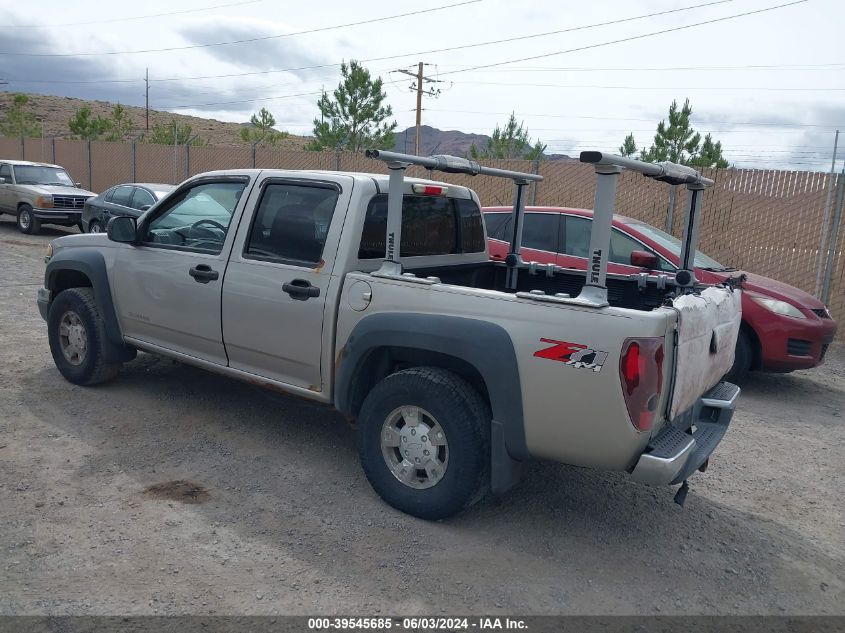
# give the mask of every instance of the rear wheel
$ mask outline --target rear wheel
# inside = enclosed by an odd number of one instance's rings
[[[413,516],[433,520],[452,516],[483,497],[489,484],[490,442],[489,437],[491,416],[487,403],[473,387],[454,373],[439,368],[421,367],[398,372],[387,377],[374,387],[365,400],[358,421],[358,448],[363,469],[372,487],[390,505]]]
[[[91,385],[107,381],[117,375],[121,364],[108,363],[104,362],[104,350],[106,342],[105,328],[94,298],[93,290],[88,287],[67,289],[59,293],[51,304],[48,319],[48,337],[51,351],[55,364],[64,378],[73,383],[81,385]]]
[[[40,222],[34,215],[32,207],[24,204],[19,207],[17,217],[17,227],[19,231],[25,234],[38,234],[40,231]]]
[[[734,364],[725,377],[727,381],[737,384],[744,380],[750,372],[753,360],[753,349],[751,340],[747,333],[740,329],[737,341]]]

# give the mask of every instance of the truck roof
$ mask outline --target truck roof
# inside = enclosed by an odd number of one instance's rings
[[[22,160],[0,159],[0,163],[1,162],[12,165],[29,166],[39,166],[60,168],[63,169],[62,167],[58,165],[40,162],[35,162]]]
[[[305,173],[322,175],[347,176],[357,180],[367,180],[375,182],[379,191],[386,194],[388,190],[389,178],[388,174],[347,171],[321,170],[311,170],[259,169],[233,169],[231,170],[221,170],[203,173],[202,176],[215,175],[241,175],[256,176],[260,173],[266,176],[276,174],[280,176],[300,175]],[[449,189],[448,196],[470,198],[470,190],[466,187],[447,182],[421,178],[405,177],[405,183],[445,186]]]

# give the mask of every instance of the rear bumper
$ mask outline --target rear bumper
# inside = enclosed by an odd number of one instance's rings
[[[740,389],[731,383],[722,382],[718,384],[702,396],[691,409],[680,415],[651,439],[631,472],[632,480],[647,485],[668,485],[680,483],[704,465],[723,437],[731,421]]]

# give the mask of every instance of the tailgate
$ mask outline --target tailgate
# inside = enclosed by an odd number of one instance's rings
[[[673,300],[673,306],[679,313],[675,355],[675,378],[669,413],[670,421],[694,406],[699,397],[719,382],[732,366],[741,319],[741,291],[724,287],[710,287],[698,294],[687,294]]]

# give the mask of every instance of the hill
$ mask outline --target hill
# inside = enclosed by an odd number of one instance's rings
[[[490,137],[486,135],[467,133],[455,130],[442,130],[424,124],[421,128],[421,155],[428,156],[435,153],[462,156],[466,155],[473,143],[478,147],[485,147]],[[395,151],[414,154],[416,127],[410,127],[405,130],[395,132]]]
[[[86,106],[91,110],[93,116],[109,117],[115,103],[39,94],[28,94],[30,101],[28,107],[42,124],[45,137],[66,137],[70,135],[67,125],[68,121],[79,108]],[[174,119],[181,125],[191,125],[193,135],[197,134],[210,145],[223,146],[245,145],[239,135],[242,124],[158,111],[150,109],[150,127],[157,123],[168,124]],[[145,131],[145,111],[143,107],[125,106],[134,126],[134,137]],[[291,136],[277,146],[290,150],[300,150],[310,139],[306,137]],[[15,93],[0,92],[0,117],[4,116]]]
[[[441,130],[432,126],[422,125],[421,130],[421,155],[426,156],[434,154],[448,154],[462,157],[468,155],[471,145],[475,144],[480,149],[485,147],[490,139],[489,135],[466,133],[455,130]],[[415,127],[410,127],[406,129],[395,133],[395,142],[394,151],[413,154],[415,143]],[[564,160],[572,158],[565,154],[546,154],[545,160]]]

